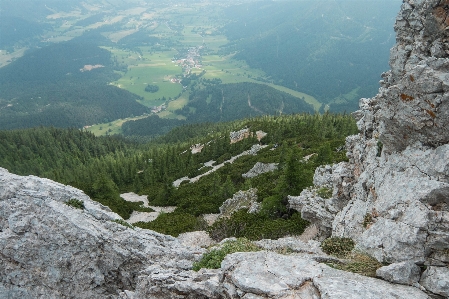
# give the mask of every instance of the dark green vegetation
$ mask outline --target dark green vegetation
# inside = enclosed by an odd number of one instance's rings
[[[208,213],[218,213],[220,205],[236,191],[258,188],[257,195],[262,207],[257,215],[238,212],[227,220],[220,221],[209,229],[217,240],[236,234],[250,239],[280,237],[286,234],[300,233],[306,225],[297,214],[287,208],[286,195],[299,195],[302,189],[312,184],[313,171],[318,165],[345,160],[345,152],[341,150],[345,137],[356,132],[354,120],[350,116],[325,114],[321,115],[303,115],[252,118],[227,123],[201,124],[178,127],[163,137],[147,144],[135,144],[120,138],[106,137],[96,137],[89,133],[73,129],[40,128],[8,131],[0,131],[0,166],[20,175],[34,174],[78,187],[99,202],[106,205],[126,219],[133,210],[144,211],[140,203],[129,203],[120,198],[119,192],[132,191],[142,194],[147,194],[151,205],[167,206],[172,205],[179,207],[172,213],[163,214],[152,224],[141,223],[137,225],[175,235],[187,231],[194,230],[203,225],[197,216]],[[256,155],[243,156],[193,183],[184,183],[178,188],[173,187],[173,181],[185,176],[192,178],[211,168],[201,166],[208,161],[223,162],[259,143],[254,136],[230,145],[229,132],[246,127],[253,131],[262,130],[269,134],[260,142],[268,146]],[[279,163],[279,170],[245,180],[241,175],[252,168],[256,162]],[[207,144],[200,154],[192,154],[189,149],[191,144]],[[315,153],[308,161],[302,161],[303,157]]]
[[[205,122],[228,121],[252,116],[289,114],[301,112],[313,113],[313,107],[302,100],[280,91],[265,85],[253,83],[238,83],[234,84],[222,84],[210,86],[204,89],[197,90],[190,95],[189,103],[178,113],[185,116],[189,122]]]
[[[159,89],[160,88],[156,85],[152,85],[148,84],[145,88],[145,91],[148,92],[154,93],[158,91]]]
[[[85,208],[84,203],[83,201],[73,198],[71,199],[70,200],[66,202],[66,204],[75,208],[83,210]]]
[[[194,231],[199,231],[207,229],[207,224],[202,217],[192,215],[192,214],[180,212],[176,212],[174,213],[161,213],[158,218],[151,222],[138,222],[134,225],[142,228],[154,230],[161,233],[171,235],[176,237],[180,234],[185,232]]]
[[[229,52],[238,51],[235,58],[244,60],[253,68],[262,69],[277,84],[312,95],[322,102],[331,104],[331,111],[352,111],[357,109],[358,98],[374,96],[378,89],[379,75],[388,69],[389,50],[395,42],[393,28],[394,21],[401,2],[388,0],[380,1],[279,1],[271,2],[261,1],[230,7],[225,10],[227,17],[234,21],[224,27],[224,31],[230,42],[226,47]]]
[[[313,108],[303,100],[265,85],[245,82],[247,83],[225,84],[221,84],[209,86],[203,89],[196,90],[191,93],[188,104],[181,109],[174,111],[178,114],[186,117],[185,121],[174,119],[163,119],[156,116],[152,116],[138,120],[125,122],[122,126],[122,131],[125,136],[140,136],[153,137],[163,135],[173,128],[183,124],[223,122],[235,120],[253,116],[290,114],[301,112],[313,113]],[[195,85],[201,85],[208,81],[201,78],[192,83]]]
[[[27,46],[34,43],[37,35],[43,33],[45,29],[49,29],[50,26],[27,20],[17,17],[7,16],[2,14],[0,21],[0,30],[1,34],[0,43],[0,49],[5,49],[9,52],[13,52],[14,50],[13,46],[19,43],[23,46]]]
[[[199,262],[194,263],[193,268],[194,271],[198,271],[202,268],[217,269],[221,267],[221,263],[224,259],[226,255],[237,252],[249,252],[260,251],[261,249],[246,239],[240,238],[235,241],[228,241],[223,244],[219,249],[213,249],[208,252],[204,254]]]
[[[0,129],[23,128],[37,126],[78,127],[78,128],[96,123],[109,121],[149,112],[148,108],[136,102],[140,97],[121,89],[107,84],[115,78],[114,70],[115,66],[108,51],[89,44],[69,42],[54,45],[33,51],[12,63],[0,69]],[[84,66],[94,66],[90,70]]]

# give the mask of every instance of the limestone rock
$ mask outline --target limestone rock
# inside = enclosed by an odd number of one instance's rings
[[[346,145],[349,163],[340,164],[339,175],[334,175],[337,171],[336,166],[326,166],[316,169],[313,188],[303,191],[299,197],[290,197],[290,205],[301,212],[304,218],[316,225],[322,233],[321,237],[329,235],[354,239],[359,249],[382,262],[395,263],[406,261],[433,266],[445,266],[449,265],[449,211],[449,129],[449,60],[448,1],[430,0],[404,0],[396,21],[397,42],[391,51],[390,61],[391,71],[383,74],[379,92],[373,99],[360,99],[360,110],[354,113],[360,133],[347,138]],[[332,198],[324,198],[316,192],[323,187],[332,188]]]
[[[231,144],[236,143],[250,136],[250,131],[248,128],[244,128],[244,129],[238,131],[234,131],[230,132],[230,142]]]
[[[366,298],[415,298],[419,299],[429,298],[425,293],[414,287],[392,284],[384,281],[334,269],[314,261],[306,256],[285,255],[261,251],[263,252],[239,253],[228,255],[222,263],[222,280],[226,297],[237,298],[249,293],[252,298],[323,298],[342,299],[351,298],[355,299]]]
[[[5,169],[0,168],[0,257],[1,261],[0,274],[0,297],[11,298],[68,298],[76,294],[76,298],[118,298],[118,294],[126,290],[133,291],[136,285],[135,279],[139,272],[152,263],[160,263],[166,267],[181,268],[189,268],[198,254],[181,246],[175,238],[147,230],[127,228],[112,221],[121,218],[108,208],[90,200],[84,193],[77,189],[33,176],[23,177],[8,173]],[[86,208],[82,210],[69,206],[63,203],[73,198],[82,200]]]
[[[308,242],[303,242],[297,237],[286,237],[275,240],[267,239],[260,240],[253,243],[262,248],[266,250],[272,251],[283,252],[295,252],[325,255],[322,251],[320,246],[320,242],[312,240]]]
[[[206,231],[197,231],[193,232],[189,232],[180,234],[177,238],[180,243],[184,246],[196,248],[200,247],[205,248],[215,244],[216,242],[211,239],[209,235]]]
[[[419,267],[412,262],[408,261],[406,262],[396,263],[386,266],[379,268],[376,272],[376,276],[381,277],[381,278],[390,282],[395,283],[407,285],[412,285],[418,282],[420,278],[421,271]]]
[[[242,177],[247,178],[251,178],[259,176],[261,174],[273,171],[277,169],[277,163],[270,163],[264,164],[266,163],[257,162],[251,170],[244,174],[242,174]]]
[[[326,237],[330,236],[334,219],[337,213],[341,211],[348,201],[347,197],[351,187],[352,174],[348,169],[347,163],[343,162],[335,165],[327,165],[319,167],[315,170],[313,181],[314,187],[303,190],[299,196],[288,196],[290,207],[301,212],[302,218],[308,220],[319,228],[322,237]]]
[[[429,266],[423,274],[421,278],[420,283],[423,287],[432,292],[449,298],[449,268],[445,267],[437,267]]]
[[[261,206],[257,202],[257,189],[253,188],[245,191],[239,191],[234,194],[232,198],[226,200],[219,209],[221,216],[229,216],[233,213],[238,210],[247,208],[253,213],[257,212]]]

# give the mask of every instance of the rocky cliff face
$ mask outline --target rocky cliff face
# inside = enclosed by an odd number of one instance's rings
[[[395,263],[409,261],[434,267],[446,275],[446,282],[449,276],[449,170],[449,1],[443,0],[405,0],[396,21],[397,43],[391,51],[391,71],[383,74],[379,94],[373,98],[360,100],[360,110],[355,113],[360,134],[346,138],[349,161],[336,166],[318,169],[315,175],[315,188],[304,191],[299,197],[291,197],[290,201],[305,217],[319,226],[323,237],[331,235],[349,237],[355,239],[359,249],[373,256],[381,262]],[[323,185],[334,190],[331,198],[310,200]],[[449,290],[446,285],[446,291],[438,293],[447,296]],[[425,271],[424,276],[428,276],[430,271]],[[432,288],[424,279],[423,283]]]

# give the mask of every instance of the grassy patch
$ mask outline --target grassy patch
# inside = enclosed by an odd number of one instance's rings
[[[362,275],[372,277],[376,277],[376,270],[384,265],[382,264],[372,257],[366,254],[358,252],[353,252],[348,254],[345,260],[341,262],[329,263],[327,264],[330,266],[337,269]]]
[[[261,249],[248,240],[244,238],[240,238],[235,241],[228,241],[223,244],[219,249],[213,249],[203,255],[203,256],[199,262],[194,263],[193,268],[194,271],[198,271],[202,268],[217,269],[221,267],[221,263],[224,259],[226,255],[237,252],[251,252],[260,251]]]
[[[332,189],[325,187],[321,187],[321,188],[317,190],[317,195],[324,199],[328,199],[332,197]]]
[[[349,238],[333,237],[325,240],[321,243],[321,247],[323,251],[327,254],[332,255],[339,257],[344,257],[354,249],[355,244],[353,240]]]

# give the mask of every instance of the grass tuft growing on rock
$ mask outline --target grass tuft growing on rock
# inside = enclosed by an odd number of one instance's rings
[[[84,210],[85,206],[84,207],[84,202],[82,200],[78,200],[78,199],[73,198],[68,201],[64,203],[68,204],[66,205],[79,209]]]
[[[321,243],[321,247],[323,251],[327,254],[339,257],[344,257],[351,252],[354,248],[355,244],[353,240],[349,238],[333,237],[325,240]]]
[[[202,268],[217,269],[221,267],[221,263],[224,259],[226,255],[237,252],[252,252],[259,251],[262,249],[254,244],[246,238],[240,238],[234,241],[228,241],[223,244],[220,248],[210,250],[210,251],[203,255],[200,261],[194,263],[193,268],[194,271],[198,271]]]
[[[358,252],[350,252],[346,257],[346,259],[341,262],[328,263],[328,265],[334,268],[345,271],[355,273],[366,276],[372,277],[376,277],[376,270],[384,265],[382,264],[372,257],[366,254]]]
[[[317,195],[324,199],[330,199],[332,196],[332,189],[326,187],[322,187],[318,190],[317,191]]]

